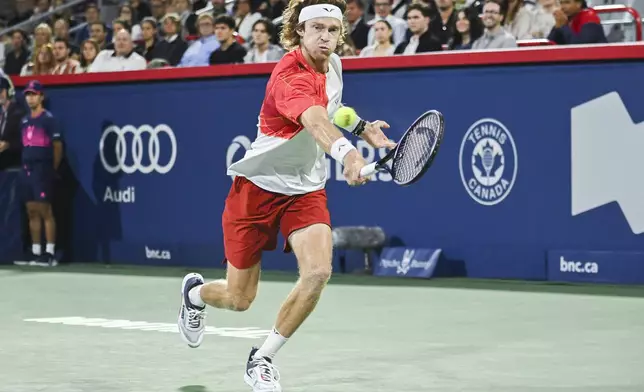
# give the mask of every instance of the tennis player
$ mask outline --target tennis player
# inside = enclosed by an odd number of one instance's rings
[[[267,85],[265,98],[260,111],[257,137],[243,158],[228,168],[228,174],[236,176],[227,198],[222,218],[227,274],[227,279],[205,283],[201,275],[192,273],[185,276],[182,283],[182,302],[178,322],[182,338],[192,347],[198,347],[202,342],[205,327],[204,318],[206,305],[236,311],[246,311],[256,297],[262,251],[275,249],[279,231],[287,239],[285,251],[294,251],[301,276],[281,307],[272,331],[260,348],[253,347],[248,358],[244,380],[255,391],[281,391],[279,372],[272,362],[276,354],[314,309],[331,274],[332,252],[332,238],[325,186],[327,179],[325,153],[343,164],[346,181],[351,187],[363,184],[367,181],[358,174],[366,163],[356,149],[329,120],[341,105],[342,93],[342,67],[340,59],[334,52],[343,41],[345,2],[341,0],[291,0],[284,14],[284,24],[281,36],[282,45],[289,51],[275,67]],[[390,127],[383,121],[367,122],[359,118],[346,130],[361,137],[376,148],[393,148],[396,144],[387,138],[381,129]]]

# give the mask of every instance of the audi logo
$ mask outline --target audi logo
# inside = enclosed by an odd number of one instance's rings
[[[127,125],[120,128],[114,125],[107,127],[102,134],[99,145],[100,157],[102,164],[106,171],[113,174],[122,171],[127,174],[138,172],[145,174],[156,172],[162,174],[168,173],[173,167],[176,161],[177,151],[177,145],[176,138],[173,131],[168,125],[160,124],[154,127],[146,124],[137,128],[131,125]],[[159,134],[164,133],[169,137],[171,150],[168,162],[164,166],[160,162],[160,145]],[[107,162],[105,155],[105,142],[110,133],[116,136],[115,150],[116,156],[116,164],[113,165]],[[148,146],[147,151],[144,151],[142,134],[149,134]],[[143,165],[143,159],[146,152],[149,159],[149,164]],[[132,135],[130,148],[128,149],[128,139],[125,138],[128,133]],[[131,156],[131,164],[125,162],[130,154]]]

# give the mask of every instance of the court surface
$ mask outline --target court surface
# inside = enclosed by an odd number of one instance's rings
[[[451,280],[410,281],[347,276],[334,277],[316,311],[278,355],[276,363],[281,369],[284,391],[359,392],[388,391],[394,392],[451,391],[511,392],[556,391],[595,392],[644,391],[644,289],[640,287],[561,286],[535,283]],[[207,320],[209,331],[201,348],[191,349],[182,343],[176,330],[180,283],[185,270],[78,266],[49,270],[7,267],[0,270],[0,392],[153,392],[218,392],[249,391],[242,378],[250,346],[262,343],[264,333],[271,327],[280,304],[292,287],[295,275],[275,273],[265,275],[257,300],[246,314],[209,309]],[[206,278],[222,276],[220,270],[205,271]]]

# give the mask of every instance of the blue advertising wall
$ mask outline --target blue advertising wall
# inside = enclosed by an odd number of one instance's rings
[[[442,249],[443,264],[457,266],[468,277],[547,279],[549,250],[644,252],[644,236],[634,229],[643,207],[633,206],[629,220],[615,201],[640,188],[641,179],[630,177],[629,163],[619,164],[625,157],[612,150],[603,154],[598,147],[616,131],[611,125],[623,120],[634,127],[644,120],[644,91],[637,75],[644,74],[642,62],[611,62],[607,63],[473,67],[345,73],[344,101],[368,120],[383,119],[391,125],[390,136],[396,140],[419,114],[431,108],[444,113],[446,126],[445,139],[433,167],[420,182],[408,187],[395,186],[387,174],[380,174],[367,186],[350,189],[342,179],[340,166],[329,160],[328,202],[334,225],[377,225],[408,247]],[[79,261],[104,261],[163,265],[218,266],[223,256],[221,212],[232,179],[225,174],[228,161],[239,159],[256,133],[256,123],[268,75],[241,78],[54,87],[48,91],[52,111],[63,123],[68,158],[80,183],[75,214],[74,258]],[[573,215],[572,158],[577,148],[582,165],[597,164],[599,168],[579,171],[580,188],[575,190],[578,204],[592,206]],[[279,248],[264,257],[264,268],[294,269],[293,255],[284,256]],[[596,138],[571,145],[574,125]],[[370,161],[384,154],[357,140],[357,146]],[[599,121],[573,123],[575,109],[583,120],[598,111],[602,116]],[[130,173],[110,169],[121,158]],[[615,163],[616,172],[606,172],[602,163]],[[590,162],[583,151],[599,151]],[[600,188],[615,190],[605,196],[596,194]],[[644,141],[637,138],[621,141],[627,145]]]

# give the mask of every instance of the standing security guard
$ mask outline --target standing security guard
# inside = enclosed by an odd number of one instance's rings
[[[21,180],[24,199],[26,203],[32,242],[32,252],[35,257],[33,264],[44,266],[54,266],[58,264],[55,258],[56,224],[51,204],[56,176],[56,172],[61,162],[63,155],[63,149],[60,132],[52,114],[43,108],[44,94],[43,87],[40,82],[32,79],[23,91],[31,113],[23,118],[21,131],[23,146]],[[42,222],[44,222],[46,241],[46,251],[42,253],[41,242]]]
[[[0,70],[0,170],[4,170],[10,168],[18,168],[20,165],[20,155],[22,147],[20,136],[20,122],[25,114],[24,107],[14,100],[15,90],[10,78]]]

